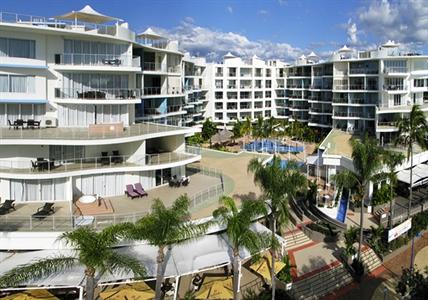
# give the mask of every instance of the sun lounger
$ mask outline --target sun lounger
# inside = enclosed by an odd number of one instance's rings
[[[10,210],[16,210],[15,207],[14,203],[12,203],[16,200],[5,200],[5,201],[0,208],[0,215],[3,215],[9,213]]]
[[[133,185],[135,186],[134,191],[141,196],[148,196],[148,194],[144,189],[141,184],[142,183],[137,183]]]
[[[130,196],[133,200],[133,198],[140,197],[141,195],[134,191],[133,185],[126,185],[126,189],[125,193],[129,198]]]
[[[40,207],[37,211],[37,212],[32,215],[32,218],[35,218],[41,220],[54,213],[54,206],[53,208],[54,203],[45,203],[43,207]]]

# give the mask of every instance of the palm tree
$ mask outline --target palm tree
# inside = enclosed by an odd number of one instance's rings
[[[232,136],[234,144],[236,139],[242,137],[244,133],[243,132],[243,123],[238,119],[237,119],[233,126],[232,130],[233,136]]]
[[[358,253],[358,261],[361,261],[361,249],[363,234],[364,200],[368,193],[370,182],[376,182],[379,178],[378,173],[380,172],[382,153],[382,149],[377,144],[376,140],[369,138],[366,134],[361,141],[357,139],[353,139],[350,141],[352,148],[352,155],[354,171],[349,170],[345,170],[333,176],[333,179],[336,183],[339,189],[345,188],[355,190],[355,199],[361,203],[360,220],[360,231]]]
[[[247,117],[243,123],[242,126],[242,132],[245,137],[248,137],[252,132],[252,123],[250,117],[247,116]]]
[[[252,127],[252,134],[253,136],[257,141],[260,137],[260,139],[264,137],[264,121],[262,117],[260,115],[257,119],[256,124],[255,123]]]
[[[292,199],[294,200],[298,192],[305,190],[307,183],[307,179],[299,170],[298,165],[290,159],[284,169],[281,165],[281,160],[279,156],[274,155],[273,160],[269,164],[264,164],[256,158],[252,159],[249,163],[247,168],[248,172],[252,172],[254,175],[254,180],[257,185],[259,185],[263,193],[262,198],[266,200],[271,210],[270,216],[271,234],[272,241],[273,240],[278,229],[287,224],[288,220],[288,201]],[[274,253],[273,254],[271,274],[272,280],[272,300],[275,296],[274,264],[275,264]]]
[[[393,224],[392,225],[393,211],[393,202],[394,190],[397,183],[397,175],[395,171],[396,168],[402,163],[405,158],[405,157],[402,153],[398,152],[390,151],[386,151],[383,155],[383,161],[386,165],[387,167],[387,171],[385,175],[388,179],[390,183],[390,195],[391,199],[390,200],[389,223],[389,227],[392,228]]]
[[[239,211],[233,198],[224,196],[219,200],[224,204],[213,212],[213,217],[217,222],[226,227],[226,233],[232,248],[233,258],[232,266],[234,275],[233,280],[234,298],[235,300],[239,298],[239,293],[240,263],[239,248],[246,248],[252,255],[256,254],[263,249],[264,246],[270,244],[269,237],[251,230],[250,226],[254,219],[258,216],[266,214],[266,206],[261,202],[253,200],[247,200],[242,203],[240,210]]]
[[[414,105],[408,117],[401,118],[397,123],[398,130],[398,137],[395,144],[399,143],[407,147],[407,162],[410,158],[410,191],[408,207],[408,218],[410,218],[411,206],[412,201],[413,197],[412,189],[413,169],[413,152],[415,144],[419,145],[425,151],[428,147],[426,136],[428,132],[428,124],[424,112],[420,109],[419,105]]]
[[[140,219],[128,232],[128,237],[135,240],[146,240],[152,245],[158,247],[155,298],[157,300],[161,299],[161,286],[163,281],[165,265],[165,252],[171,245],[195,238],[205,233],[210,224],[208,222],[196,225],[190,221],[189,206],[190,202],[187,195],[183,195],[176,199],[171,207],[166,208],[160,199],[155,199],[151,209],[151,213]]]
[[[90,227],[81,227],[73,231],[64,233],[61,237],[65,242],[75,250],[75,255],[65,256],[61,255],[59,256],[41,259],[25,265],[21,265],[5,273],[0,279],[0,287],[6,288],[22,284],[29,281],[44,278],[49,276],[71,268],[77,265],[84,265],[85,269],[84,273],[86,278],[86,299],[90,300],[94,299],[94,291],[96,284],[95,274],[102,275],[107,271],[111,273],[121,271],[125,273],[132,272],[136,278],[143,278],[146,273],[145,269],[136,258],[126,255],[120,254],[113,249],[119,242],[122,236],[121,234],[128,226],[128,224],[120,224],[108,227],[99,232]]]

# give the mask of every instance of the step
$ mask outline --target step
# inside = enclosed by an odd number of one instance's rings
[[[382,262],[376,254],[371,248],[369,248],[363,252],[361,258],[364,265],[368,271],[369,272],[371,272],[377,268],[382,265]]]
[[[307,237],[302,231],[298,230],[295,231],[291,233],[286,233],[284,237],[287,243],[286,246],[286,250],[289,250],[297,247],[311,242],[312,240]]]
[[[297,299],[318,299],[318,298],[328,294],[337,289],[352,282],[353,280],[352,276],[347,271],[342,264],[334,267],[297,282],[294,283],[292,288],[293,292]]]

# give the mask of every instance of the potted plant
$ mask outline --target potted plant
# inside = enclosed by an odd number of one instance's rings
[[[296,266],[292,266],[290,263],[289,257],[286,255],[282,258],[282,262],[286,265],[284,267],[277,275],[278,280],[285,284],[285,290],[290,290],[292,287],[292,280],[291,269]]]

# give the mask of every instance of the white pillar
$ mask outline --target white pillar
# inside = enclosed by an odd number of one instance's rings
[[[178,277],[175,277],[175,287],[173,300],[179,299],[176,297],[178,296],[178,292],[179,284],[180,276],[176,276]]]

